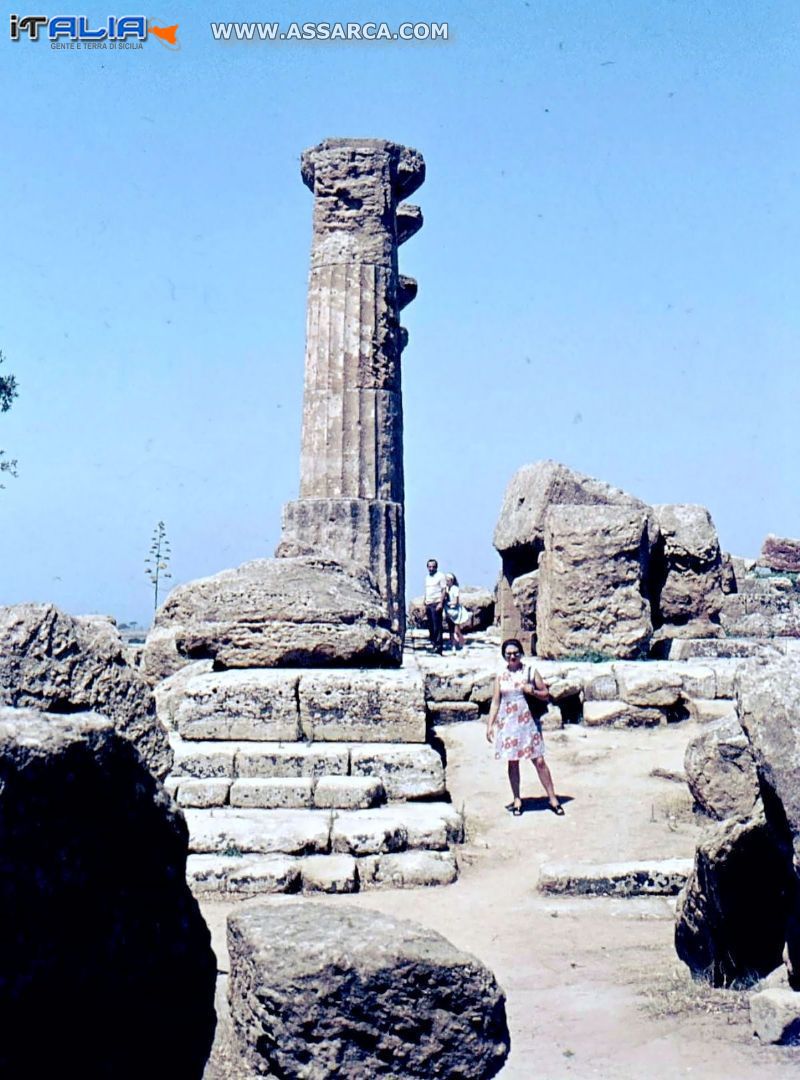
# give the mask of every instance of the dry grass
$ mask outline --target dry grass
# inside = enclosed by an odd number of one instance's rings
[[[729,1024],[749,1020],[749,991],[745,989],[716,989],[704,978],[693,978],[688,968],[682,964],[666,971],[653,973],[644,997],[642,1008],[646,1015],[655,1018],[704,1014],[727,1017]]]

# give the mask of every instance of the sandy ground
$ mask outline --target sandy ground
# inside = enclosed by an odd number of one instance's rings
[[[652,730],[619,731],[573,727],[546,735],[548,760],[567,815],[559,819],[548,810],[532,766],[523,775],[524,816],[515,819],[503,808],[510,800],[503,763],[494,762],[479,722],[440,728],[448,755],[448,783],[455,805],[465,808],[469,837],[460,854],[461,879],[448,888],[363,893],[349,897],[324,897],[313,902],[355,905],[409,917],[439,932],[489,965],[505,990],[512,1052],[500,1076],[503,1080],[579,1078],[671,1078],[685,1076],[732,1080],[775,1080],[800,1075],[800,1048],[763,1047],[750,1031],[745,995],[696,987],[677,958],[673,946],[674,902],[663,898],[614,899],[545,897],[536,891],[541,862],[598,862],[692,856],[698,828],[685,784],[651,775],[654,768],[681,773],[685,745],[698,728],[688,723]],[[204,903],[221,972],[226,972],[225,921],[232,903]],[[303,898],[275,897],[254,903],[303,903]],[[232,1062],[208,1076],[233,1079]]]

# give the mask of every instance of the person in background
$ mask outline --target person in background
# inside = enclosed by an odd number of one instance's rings
[[[506,759],[513,801],[509,808],[515,817],[522,815],[522,801],[520,795],[520,761],[524,759],[532,760],[547,795],[550,809],[558,816],[564,816],[564,811],[556,795],[551,774],[544,757],[544,741],[540,730],[529,708],[526,695],[545,701],[550,697],[547,687],[537,670],[532,674],[522,663],[523,651],[520,641],[514,638],[505,640],[501,647],[501,654],[506,663],[505,669],[496,676],[486,732],[487,741],[494,743],[495,759]]]
[[[438,563],[436,559],[428,559],[427,564],[427,575],[425,581],[424,595],[428,627],[431,643],[435,652],[440,656],[443,652],[443,612],[446,590],[446,584],[445,575],[438,570]]]
[[[444,615],[449,629],[451,650],[462,650],[465,644],[465,640],[462,628],[470,619],[470,613],[462,604],[460,598],[460,591],[457,578],[453,573],[445,573],[446,587],[444,606]]]

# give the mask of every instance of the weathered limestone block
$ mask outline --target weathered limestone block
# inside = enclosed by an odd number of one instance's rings
[[[180,660],[213,659],[218,667],[233,668],[378,664],[399,664],[401,653],[401,637],[391,629],[389,614],[366,569],[321,558],[261,559],[175,588],[157,613],[154,629],[180,628],[175,637],[178,654],[174,668],[180,667]]]
[[[463,822],[460,815],[450,805],[431,803],[407,803],[401,807],[394,805],[366,811],[344,811],[336,815],[331,830],[331,842],[333,851],[349,853],[357,856],[400,851],[410,848],[422,848],[432,850],[445,850],[449,843],[459,843],[463,838]]]
[[[694,972],[701,973],[716,986],[728,986],[738,980],[767,975],[780,963],[787,932],[787,922],[791,915],[791,863],[781,848],[781,840],[768,823],[759,804],[748,819],[729,818],[707,829],[696,851],[694,867],[685,887],[679,896],[676,914],[675,944],[679,956]]]
[[[235,767],[237,777],[315,777],[325,775],[347,775],[349,768],[350,751],[347,746],[300,743],[292,743],[285,745],[242,746],[237,752]]]
[[[187,664],[160,681],[153,686],[153,694],[156,704],[156,709],[159,720],[170,730],[176,729],[175,712],[182,702],[186,685],[198,675],[209,673],[214,670],[213,660],[203,660]]]
[[[175,796],[177,804],[182,807],[200,808],[219,807],[227,805],[231,783],[231,779],[212,779],[184,778],[177,786]]]
[[[601,864],[542,864],[538,885],[539,891],[548,894],[613,896],[624,897],[647,895],[676,895],[685,884],[692,867],[692,860],[676,858],[643,862],[621,862]]]
[[[720,820],[730,817],[746,818],[750,815],[759,795],[758,777],[750,744],[736,717],[732,719],[713,722],[699,735],[690,741],[685,752],[684,765],[688,786],[697,804],[710,816]]]
[[[743,666],[737,676],[736,689],[737,710],[741,724],[750,742],[759,776],[778,800],[792,837],[796,865],[800,868],[800,679],[796,660],[788,656],[768,661],[753,661]]]
[[[236,740],[295,741],[301,737],[300,719],[297,702],[298,673],[284,670],[232,670],[198,675],[184,685],[182,699],[174,713],[175,724],[182,738],[189,740]]]
[[[329,777],[320,777],[316,782],[314,790],[314,805],[320,809],[366,809],[376,806],[385,800],[385,791],[379,779],[367,776],[333,776]]]
[[[257,809],[240,809],[231,807],[217,810],[187,810],[185,814],[190,836],[189,849],[192,854],[233,853],[302,855],[327,852],[330,847],[330,822],[328,813],[311,810],[274,810],[268,815]]]
[[[773,534],[768,534],[763,543],[759,563],[775,571],[786,571],[796,573],[800,572],[800,540],[791,538],[779,537]]]
[[[617,663],[613,668],[617,683],[620,698],[630,704],[648,707],[663,707],[675,705],[680,699],[683,686],[682,674],[672,665],[655,662],[645,663]]]
[[[364,856],[358,860],[361,889],[411,888],[446,885],[454,882],[458,876],[458,868],[454,853],[450,851],[435,851],[416,850],[389,854]]]
[[[309,893],[352,893],[358,891],[359,879],[356,859],[347,855],[315,855],[301,860],[300,867],[303,891]]]
[[[437,1076],[481,1080],[495,1076],[510,1051],[504,997],[491,971],[439,935],[410,922],[371,911],[306,903],[291,908],[252,904],[228,917],[228,939],[231,961],[230,1002],[233,1021],[248,1062],[257,1074],[348,1080],[391,1075],[409,1078]]]
[[[719,623],[722,600],[722,558],[716,530],[707,508],[697,505],[675,504],[654,506],[653,511],[661,538],[654,553],[654,576],[657,580],[659,618],[662,623],[681,624],[703,622],[709,624],[709,632],[718,633],[710,625]]]
[[[171,778],[184,778],[189,777],[201,779],[228,778],[234,776],[234,761],[239,744],[234,742],[207,742],[203,743],[185,742],[178,737],[170,740],[174,756]]]
[[[458,701],[452,702],[438,701],[427,705],[432,725],[455,723],[478,720],[480,711],[478,705],[473,702]]]
[[[690,718],[700,723],[712,723],[719,720],[728,720],[735,721],[738,726],[738,719],[733,701],[716,698],[712,699],[690,698],[685,702]]]
[[[444,670],[438,667],[426,670],[424,676],[424,689],[426,702],[453,701],[469,701],[477,675],[474,666],[466,666],[458,663],[453,666],[448,665]]]
[[[649,604],[643,594],[643,582],[649,545],[646,514],[643,510],[613,507],[552,506],[545,517],[545,549],[539,564],[540,577],[537,610],[537,653],[544,657],[555,658],[592,653],[621,658],[637,658],[646,653],[652,629]]]
[[[73,618],[51,604],[21,604],[0,608],[0,705],[36,708],[49,715],[93,710],[107,717],[121,734],[131,741],[152,773],[162,780],[170,770],[172,759],[167,732],[155,716],[155,703],[149,687],[139,672],[126,661],[122,640],[112,620],[93,617]]]
[[[611,701],[618,700],[620,696],[617,680],[613,668],[608,669],[601,669],[597,675],[589,676],[584,680],[583,691],[585,701]]]
[[[233,894],[239,896],[296,892],[300,886],[300,860],[284,855],[249,856],[223,856],[216,854],[192,854],[187,861],[187,880],[195,894]]]
[[[585,701],[583,708],[583,721],[588,726],[633,727],[653,727],[667,723],[668,719],[666,711],[661,708],[632,705],[625,701]]]
[[[545,518],[550,506],[561,504],[576,504],[584,506],[615,506],[646,510],[645,503],[623,491],[550,460],[524,466],[515,473],[507,487],[493,538],[494,547],[502,554],[530,547],[541,551],[544,544]]]
[[[536,608],[539,584],[539,573],[538,569],[521,574],[513,579],[510,586],[513,599],[521,617],[522,625],[534,629],[536,624]]]
[[[753,1031],[762,1042],[786,1045],[797,1045],[800,1041],[800,994],[792,989],[764,989],[750,996],[750,1017]]]
[[[128,740],[107,720],[91,712],[57,716],[30,709],[0,709],[0,977],[0,1009],[3,1019],[0,1072],[4,1077],[113,1076],[128,1080],[156,1074],[201,1079],[213,1038],[216,965],[208,931],[185,882],[187,835],[184,820]]]
[[[389,800],[399,800],[441,797],[445,792],[445,780],[444,767],[440,756],[430,745],[381,743],[353,745],[350,752],[352,776],[371,776],[380,780]]]
[[[313,806],[313,781],[311,777],[274,777],[270,778],[250,778],[234,780],[230,790],[230,805],[234,807],[271,809],[294,809],[309,808]]]
[[[351,670],[322,670],[304,673],[300,676],[299,695],[300,720],[304,738],[313,741],[421,742],[426,738],[423,678],[415,669],[404,668],[397,671]]]

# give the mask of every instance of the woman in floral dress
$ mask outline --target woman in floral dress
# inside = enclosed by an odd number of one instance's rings
[[[550,771],[544,757],[544,741],[538,725],[532,716],[525,694],[544,701],[550,696],[547,687],[537,670],[531,679],[530,670],[522,664],[523,647],[518,639],[509,639],[502,643],[501,652],[507,667],[496,676],[486,732],[487,741],[494,743],[495,759],[506,759],[513,801],[509,808],[516,817],[522,815],[522,803],[520,795],[520,760],[531,759],[547,794],[550,809],[560,817],[565,813],[556,796]]]

